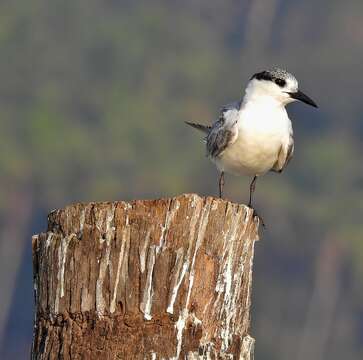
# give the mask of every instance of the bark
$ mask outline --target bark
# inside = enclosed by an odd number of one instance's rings
[[[78,204],[50,213],[48,221],[48,232],[33,236],[33,258],[36,311],[33,338],[32,359],[234,359],[253,360],[254,339],[249,336],[252,272],[254,243],[258,238],[258,223],[253,219],[252,210],[244,206],[209,197],[205,198],[189,194],[170,199],[124,202]]]

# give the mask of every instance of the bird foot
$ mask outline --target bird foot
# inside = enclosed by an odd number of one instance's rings
[[[256,217],[257,219],[261,224],[264,229],[266,228],[266,226],[263,220],[263,219],[252,206],[248,206],[253,210],[253,216],[254,220]]]

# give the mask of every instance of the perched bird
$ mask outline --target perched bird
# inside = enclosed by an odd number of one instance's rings
[[[187,122],[187,124],[205,133],[207,155],[216,165],[220,172],[219,183],[219,196],[223,197],[224,176],[225,172],[237,175],[245,175],[253,177],[250,186],[249,201],[248,206],[253,208],[252,199],[258,177],[269,171],[282,172],[293,156],[294,145],[292,125],[285,108],[286,105],[294,101],[299,100],[314,107],[318,107],[315,102],[298,89],[298,82],[294,76],[285,70],[276,68],[254,74],[247,85],[243,99],[223,107],[220,112],[219,119],[211,126]]]

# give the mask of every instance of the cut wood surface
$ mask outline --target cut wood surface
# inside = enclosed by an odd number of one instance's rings
[[[234,359],[253,360],[254,339],[249,336],[253,255],[255,242],[258,238],[258,222],[253,219],[252,210],[245,206],[210,197],[200,197],[194,194],[187,194],[170,199],[80,204],[71,205],[62,210],[53,211],[48,217],[48,232],[33,236],[33,261],[36,310],[32,354],[32,359]]]

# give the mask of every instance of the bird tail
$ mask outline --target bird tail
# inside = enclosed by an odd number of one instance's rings
[[[191,122],[185,121],[186,124],[196,129],[205,133],[206,134],[208,134],[210,131],[211,127],[206,125],[199,124]]]

